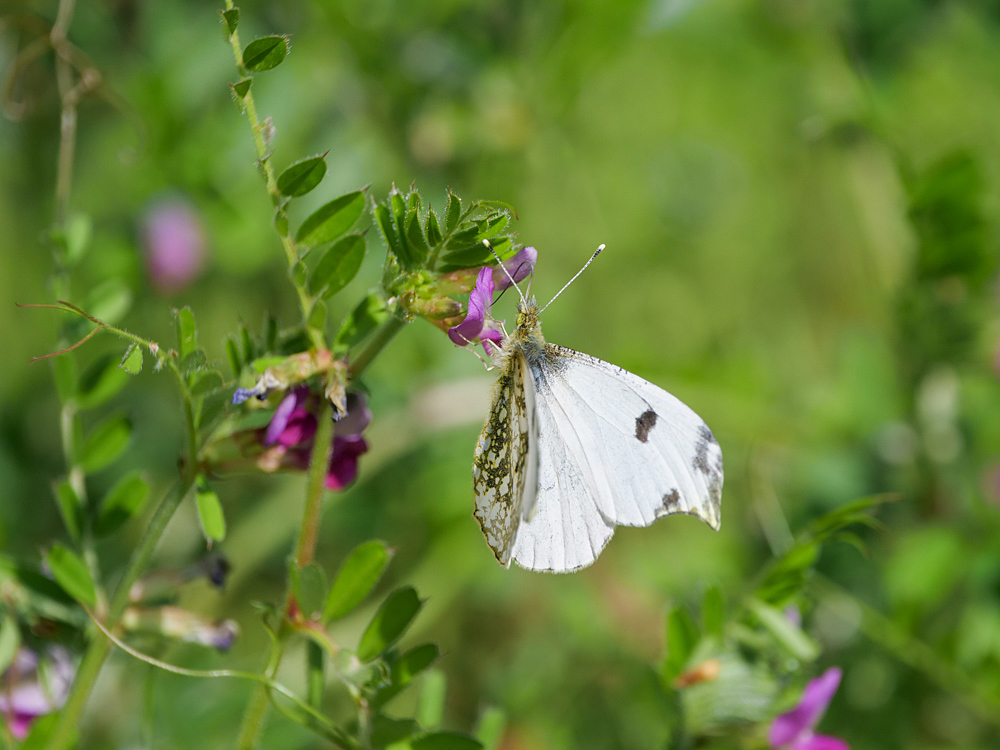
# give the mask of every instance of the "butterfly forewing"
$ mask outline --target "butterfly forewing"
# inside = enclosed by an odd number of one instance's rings
[[[707,426],[693,411],[667,392],[629,372],[601,360],[550,343],[530,363],[538,423],[538,486],[535,517],[523,522],[516,534],[513,559],[525,567],[538,570],[569,571],[592,563],[609,539],[616,524],[644,526],[669,513],[692,513],[718,529],[719,507],[723,477],[721,450]]]
[[[527,365],[523,357],[516,353],[509,358],[496,383],[490,413],[476,447],[473,468],[475,499],[475,515],[490,546],[501,564],[508,566],[521,518],[531,513],[534,507],[536,467],[536,458],[533,452],[534,400],[531,382],[526,380]]]

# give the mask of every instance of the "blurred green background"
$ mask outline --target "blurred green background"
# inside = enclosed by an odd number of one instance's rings
[[[329,498],[319,555],[330,572],[356,542],[377,536],[398,550],[381,590],[412,582],[428,602],[406,642],[434,639],[445,653],[449,726],[468,728],[487,705],[507,710],[504,750],[661,747],[667,738],[665,699],[655,674],[663,649],[663,611],[718,583],[734,602],[767,559],[810,519],[865,494],[898,491],[901,500],[882,511],[883,531],[865,534],[868,557],[845,545],[826,549],[819,568],[847,592],[820,597],[805,623],[846,677],[824,726],[856,748],[994,748],[1000,733],[970,695],[1000,700],[1000,394],[997,382],[996,262],[1000,177],[1000,6],[995,2],[700,0],[516,2],[332,0],[243,5],[240,35],[292,33],[292,52],[284,65],[254,82],[260,115],[273,117],[275,166],[330,150],[324,189],[300,201],[294,221],[332,195],[368,185],[375,199],[412,182],[441,210],[447,185],[463,197],[505,200],[517,209],[519,241],[540,249],[533,291],[549,298],[603,241],[608,251],[545,314],[546,338],[614,362],[672,391],[705,418],[723,446],[727,471],[721,534],[683,516],[643,529],[620,529],[595,566],[568,577],[499,569],[473,520],[470,464],[493,376],[428,323],[417,321],[396,338],[365,377],[375,417],[357,485]],[[200,1],[79,3],[69,37],[101,70],[109,97],[90,97],[81,106],[72,205],[94,222],[89,258],[70,281],[78,305],[107,277],[124,279],[132,295],[125,326],[166,344],[173,334],[169,306],[191,305],[207,352],[224,362],[223,337],[242,323],[258,329],[267,310],[294,325],[296,310],[248,130],[227,89],[237,76],[214,6]],[[49,486],[63,469],[51,367],[28,359],[56,348],[57,312],[16,309],[12,302],[50,302],[51,255],[40,237],[52,223],[59,115],[50,57],[22,74],[13,97],[25,106],[20,120],[0,119],[0,318],[5,364],[0,382],[0,548],[29,558],[63,532]],[[223,598],[206,588],[187,593],[185,605],[240,621],[244,635],[227,657],[179,647],[168,658],[197,666],[260,668],[267,640],[251,602],[279,599],[300,510],[303,477],[251,478],[217,484],[231,529],[222,549],[235,568]],[[142,665],[116,654],[98,685],[87,719],[85,747],[138,746],[150,713],[156,747],[228,747],[250,689],[244,683],[152,675],[148,693],[135,689]],[[136,425],[127,459],[91,478],[95,497],[132,466],[148,469],[160,494],[173,477],[182,441],[177,402],[167,378],[145,371],[115,400]],[[138,232],[144,213],[164,197],[182,197],[199,212],[210,247],[199,281],[169,296],[157,293],[146,276]],[[861,629],[861,602],[887,614],[899,634],[925,641],[951,671],[943,678],[905,664]],[[6,0],[0,45],[2,68],[54,18],[55,3]],[[204,547],[192,506],[177,515],[157,559],[183,565]],[[332,304],[337,322],[378,279],[383,255],[372,231],[362,274]],[[273,716],[264,747],[315,747],[310,734]],[[99,551],[113,573],[142,529],[138,521]],[[372,612],[372,606],[333,631],[337,641],[352,643]],[[78,354],[84,364],[117,345],[99,337]],[[509,294],[495,312],[511,322],[514,301]]]

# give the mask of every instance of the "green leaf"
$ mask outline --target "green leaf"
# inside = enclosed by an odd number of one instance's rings
[[[344,352],[352,346],[363,339],[385,321],[390,314],[383,300],[376,293],[371,293],[364,298],[343,323],[335,339],[335,348],[340,352]]]
[[[392,253],[399,260],[405,251],[403,247],[394,224],[390,208],[384,203],[380,203],[375,206],[374,213],[376,226],[377,226],[390,253]]]
[[[421,726],[428,728],[432,728],[440,726],[443,720],[446,691],[446,678],[443,672],[439,670],[431,670],[425,674],[420,686],[416,710],[416,717]]]
[[[378,714],[373,717],[371,731],[371,746],[377,748],[389,748],[393,750],[409,747],[409,742],[404,742],[422,730],[414,719],[398,719]]]
[[[252,72],[260,72],[273,69],[283,61],[289,52],[290,46],[287,36],[272,35],[256,39],[248,44],[243,53],[243,65]]]
[[[326,574],[318,564],[312,563],[298,570],[292,565],[292,579],[294,595],[301,611],[307,618],[311,618],[322,609],[327,588]]]
[[[61,515],[70,537],[75,540],[79,539],[83,516],[83,507],[76,492],[68,481],[64,480],[53,486],[55,498]]]
[[[76,397],[78,390],[78,373],[77,362],[73,354],[67,353],[51,359],[57,391],[62,404],[68,402]]]
[[[225,342],[226,356],[231,370],[234,377],[238,377],[242,371],[242,362],[238,345],[235,339],[230,336],[226,338]]]
[[[321,299],[314,304],[310,312],[307,324],[310,329],[321,333],[325,331],[328,313],[328,309],[325,301]]]
[[[195,416],[195,424],[200,429],[204,429],[212,424],[225,413],[226,406],[230,403],[230,394],[220,390],[216,390],[201,397],[197,404]]]
[[[423,233],[420,221],[420,216],[417,209],[411,209],[407,214],[405,221],[407,243],[413,255],[413,262],[418,265],[424,263],[429,253],[429,247]]]
[[[239,8],[235,7],[224,11],[220,11],[225,27],[227,39],[233,35],[236,31],[238,26],[240,15]]]
[[[197,335],[195,322],[193,313],[189,307],[174,310],[176,333],[178,344],[178,356],[182,360],[197,349]]]
[[[509,223],[510,217],[505,212],[497,216],[481,220],[477,223],[479,231],[475,239],[480,242],[485,239],[491,239],[497,235],[505,229]]]
[[[6,616],[0,622],[0,674],[3,674],[12,662],[21,642],[20,633],[18,628],[16,619],[11,616]]]
[[[341,196],[323,205],[303,221],[296,234],[296,242],[308,246],[315,246],[335,240],[348,231],[357,221],[363,212],[365,203],[363,191],[356,191]]]
[[[115,324],[121,321],[132,305],[133,297],[131,288],[118,278],[110,278],[96,285],[87,296],[83,307],[95,317],[109,324]]]
[[[286,361],[286,358],[282,356],[268,356],[255,359],[251,362],[251,370],[258,375],[262,375],[269,367],[281,365]]]
[[[390,683],[379,689],[372,700],[373,705],[378,706],[383,705],[411,684],[415,678],[437,660],[440,654],[438,648],[435,644],[423,644],[412,649],[393,661],[390,668]]]
[[[237,82],[230,85],[235,97],[240,101],[244,99],[250,91],[252,83],[252,78],[244,78]]]
[[[445,223],[446,231],[449,234],[455,230],[460,219],[462,210],[461,199],[449,190],[446,211],[446,219]]]
[[[98,358],[87,368],[80,380],[79,395],[75,401],[80,409],[92,409],[105,403],[118,393],[128,383],[129,375],[119,368],[119,359],[114,353],[106,353]]]
[[[46,560],[54,578],[65,591],[76,599],[92,607],[96,605],[96,589],[94,583],[86,566],[78,555],[63,545],[56,543],[51,547],[46,555]]]
[[[751,599],[748,604],[748,608],[757,618],[760,622],[786,650],[801,661],[812,661],[820,654],[820,647],[796,625],[789,620],[781,611],[757,599]]]
[[[187,376],[194,375],[207,365],[207,358],[205,353],[202,349],[197,349],[182,358],[178,366],[182,373]]]
[[[143,478],[140,472],[135,471],[124,476],[110,489],[101,502],[100,511],[95,523],[95,533],[100,536],[113,533],[129,520],[140,512],[148,497],[150,489],[148,482]]]
[[[124,451],[128,445],[131,435],[131,423],[123,414],[113,414],[98,424],[85,439],[81,452],[79,463],[86,473],[93,473],[106,467],[116,460]]]
[[[703,625],[706,633],[720,638],[723,633],[725,613],[724,597],[721,588],[717,586],[711,586],[706,591],[703,599],[702,614]]]
[[[318,156],[309,157],[296,162],[285,169],[277,178],[277,187],[282,194],[293,197],[298,197],[306,194],[314,189],[324,177],[327,170],[325,159],[326,154]]]
[[[474,738],[464,734],[453,732],[435,732],[413,740],[408,745],[413,750],[482,750],[482,744]]]
[[[143,359],[143,355],[141,346],[137,344],[131,344],[126,350],[119,365],[119,367],[131,375],[135,375],[142,371]]]
[[[310,278],[310,291],[315,295],[332,296],[342,289],[356,276],[363,262],[366,248],[364,238],[357,234],[349,234],[327,250],[319,261]]]
[[[268,314],[265,319],[263,334],[266,351],[276,351],[279,333],[279,325],[277,320],[272,314]]]
[[[222,388],[224,382],[221,373],[215,370],[209,370],[202,373],[197,379],[191,388],[191,395],[195,397],[200,397]]]
[[[67,267],[72,267],[82,259],[90,242],[92,234],[92,221],[88,214],[75,213],[70,216],[65,228],[58,228],[51,230],[51,239],[63,252],[64,261]]]
[[[274,225],[279,234],[283,237],[288,236],[288,232],[289,222],[286,208],[284,205],[276,209],[274,217]]]
[[[252,336],[246,328],[241,326],[240,331],[241,341],[243,349],[243,360],[246,362],[250,362],[257,358],[256,348]]]
[[[666,643],[667,651],[663,669],[664,678],[669,682],[673,681],[684,669],[700,638],[700,634],[694,621],[686,610],[680,607],[675,607],[668,616],[667,623]]]
[[[433,210],[429,210],[426,219],[426,238],[430,246],[435,247],[440,245],[443,239],[437,216]]]
[[[42,750],[48,747],[51,738],[55,730],[59,716],[59,712],[52,712],[41,717],[32,723],[30,733],[20,746],[20,750]],[[68,732],[67,747],[77,747],[78,729],[74,727]]]
[[[484,750],[494,750],[498,746],[507,720],[506,713],[498,707],[488,707],[481,715],[475,731],[475,737],[483,746]]]
[[[340,568],[327,597],[323,618],[327,622],[343,617],[359,605],[375,586],[383,573],[391,558],[392,554],[384,542],[374,540],[362,543],[351,551]]]
[[[218,496],[204,481],[200,481],[196,489],[196,504],[200,524],[205,537],[210,546],[213,542],[224,540],[226,532],[226,523],[221,503]]]
[[[362,661],[371,661],[397,641],[405,631],[422,606],[422,603],[413,587],[405,586],[393,592],[381,606],[361,637],[357,651],[358,658]]]

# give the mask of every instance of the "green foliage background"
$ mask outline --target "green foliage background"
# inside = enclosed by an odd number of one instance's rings
[[[994,2],[826,2],[655,0],[651,2],[326,1],[245,5],[242,34],[292,33],[292,52],[280,69],[254,82],[258,108],[273,118],[276,167],[327,149],[329,195],[370,185],[375,198],[413,181],[439,210],[448,185],[462,196],[500,199],[517,207],[519,240],[540,250],[532,291],[547,300],[603,241],[609,249],[544,315],[547,338],[614,362],[670,390],[706,418],[724,449],[727,473],[721,534],[683,516],[641,530],[621,529],[594,567],[568,577],[499,569],[472,519],[471,458],[493,377],[433,327],[419,320],[398,336],[365,376],[375,417],[357,485],[330,499],[318,556],[329,571],[361,540],[381,537],[398,551],[380,590],[411,583],[428,600],[406,642],[437,641],[448,680],[448,724],[465,728],[491,704],[508,712],[504,749],[663,747],[671,707],[657,676],[667,604],[696,602],[711,583],[735,603],[765,562],[811,519],[865,495],[897,491],[901,500],[882,510],[883,531],[864,533],[868,556],[845,544],[826,548],[818,569],[839,586],[817,592],[805,623],[846,677],[824,726],[856,748],[996,748],[999,728],[975,706],[1000,704],[1000,488],[990,472],[1000,460],[996,287],[1000,159],[1000,10]],[[229,94],[235,70],[214,9],[200,2],[80,2],[70,36],[95,61],[116,98],[82,106],[72,203],[94,221],[90,258],[71,282],[79,300],[108,276],[125,278],[133,296],[126,326],[159,341],[171,337],[169,306],[192,306],[208,353],[224,362],[223,336],[242,321],[257,328],[268,310],[290,323],[296,314],[247,129]],[[52,221],[59,106],[50,64],[29,69],[17,94],[29,107],[21,122],[0,120],[0,316],[5,365],[0,380],[0,545],[5,553],[31,556],[63,532],[49,484],[62,470],[51,367],[26,361],[53,348],[58,320],[12,302],[48,302],[51,258],[38,236]],[[244,634],[228,657],[179,646],[165,656],[191,665],[257,668],[267,640],[251,601],[280,598],[301,502],[303,477],[254,478],[217,484],[231,532],[221,547],[235,568],[224,597],[197,588],[184,603],[239,620]],[[158,747],[227,746],[249,693],[246,684],[149,673],[147,689],[136,689],[137,664],[117,654],[98,684],[85,727],[86,747],[126,746],[152,730]],[[136,232],[143,212],[157,196],[186,195],[203,215],[211,246],[209,269],[195,285],[170,298],[155,295],[145,276]],[[115,400],[134,423],[133,447],[123,462],[93,477],[96,496],[128,468],[148,469],[160,493],[172,475],[183,438],[171,384],[145,371]],[[0,65],[7,66],[38,15],[51,21],[54,3],[9,1],[0,43]],[[173,522],[158,559],[181,564],[204,546],[190,505]],[[363,272],[333,302],[331,319],[340,320],[380,275],[380,249],[372,231]],[[313,746],[305,730],[275,718],[263,743],[269,749]],[[910,638],[927,643],[946,673],[899,660]],[[862,627],[861,603],[886,614],[894,630],[880,642]],[[376,606],[372,602],[333,631],[336,639],[353,644]],[[100,553],[121,565],[142,525],[135,522]],[[80,354],[85,363],[116,345],[98,338]],[[295,210],[299,221],[322,201],[309,196]],[[509,294],[496,311],[513,320]]]

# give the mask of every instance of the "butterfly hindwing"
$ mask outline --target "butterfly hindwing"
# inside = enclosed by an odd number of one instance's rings
[[[517,530],[513,558],[521,565],[534,569],[565,571],[584,566],[594,561],[617,525],[645,526],[670,513],[691,513],[718,529],[723,472],[721,451],[710,430],[694,412],[669,393],[627,371],[603,361],[563,347],[547,344],[542,355],[531,361],[538,425],[538,473],[537,512]]]
[[[501,564],[509,566],[513,546],[522,517],[530,515],[534,508],[537,457],[531,449],[535,442],[531,434],[534,424],[534,396],[527,374],[527,365],[522,356],[512,356],[497,380],[489,416],[478,441],[474,457],[473,472],[476,503],[474,513],[490,546]]]

